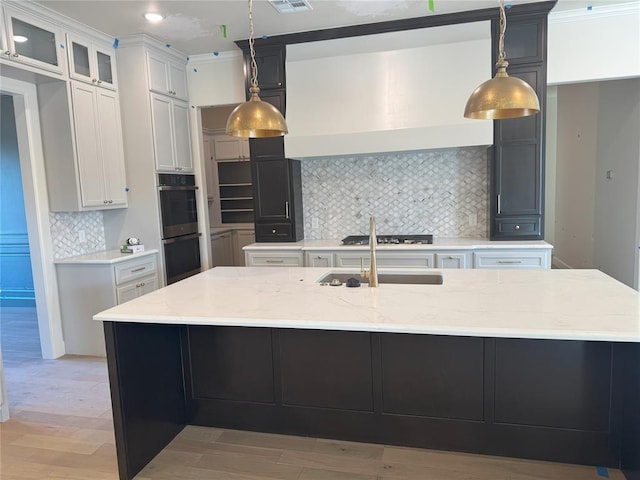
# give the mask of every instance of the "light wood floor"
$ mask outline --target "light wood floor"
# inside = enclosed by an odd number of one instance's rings
[[[602,479],[593,467],[588,467],[357,443],[196,427],[187,428],[137,476],[137,480],[451,480],[577,480]],[[12,418],[0,426],[0,479],[5,480],[118,480],[106,364],[105,359],[69,356],[58,360],[43,360],[33,353],[10,348],[5,351],[3,337],[3,356]],[[609,470],[609,479],[624,480],[620,471]]]

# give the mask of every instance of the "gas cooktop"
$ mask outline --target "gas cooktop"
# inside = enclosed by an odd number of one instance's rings
[[[386,244],[432,244],[433,242],[433,234],[428,234],[426,235],[377,235],[377,244],[381,245]],[[351,235],[342,239],[342,245],[369,245],[369,235]]]

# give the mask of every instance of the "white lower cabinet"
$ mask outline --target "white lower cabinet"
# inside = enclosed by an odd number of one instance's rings
[[[547,269],[551,268],[551,250],[531,249],[533,250],[494,250],[478,251],[474,252],[474,263],[473,268],[514,269]]]
[[[251,251],[245,251],[245,258],[246,266],[273,266],[296,267],[301,267],[304,265],[303,260],[303,254],[301,250],[296,251],[274,250],[253,250]]]
[[[448,252],[446,253],[436,253],[435,258],[436,262],[435,263],[436,268],[449,268],[458,269],[471,268],[470,261],[470,252]]]
[[[244,247],[251,244],[255,242],[255,234],[254,229],[233,229],[233,244],[234,266],[245,266],[245,258],[243,248]]]
[[[157,252],[153,251],[129,258],[112,255],[116,260],[75,259],[59,260],[56,265],[61,313],[66,354],[105,356],[104,332],[102,323],[91,319],[96,314],[114,306],[134,299],[158,288]]]
[[[234,266],[233,245],[232,231],[228,232],[211,235],[212,265],[212,267],[221,266]]]
[[[304,265],[307,267],[334,267],[334,252],[318,251],[306,251],[305,254],[305,260]]]
[[[430,253],[413,251],[409,252],[386,252],[376,251],[376,259],[378,268],[384,267],[393,268],[434,268],[434,254]],[[345,267],[360,268],[361,265],[368,268],[370,261],[370,255],[369,251],[363,251],[350,253],[341,251],[335,253],[335,267]]]

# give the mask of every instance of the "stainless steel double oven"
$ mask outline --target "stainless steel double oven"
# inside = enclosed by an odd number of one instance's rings
[[[200,249],[200,234],[198,230],[196,199],[196,192],[198,188],[195,184],[195,179],[194,175],[176,174],[159,174],[159,193],[162,222],[162,230],[166,277],[166,284],[168,285],[201,272]]]

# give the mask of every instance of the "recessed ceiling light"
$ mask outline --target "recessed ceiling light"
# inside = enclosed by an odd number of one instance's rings
[[[163,20],[165,18],[161,14],[153,12],[148,12],[144,14],[144,16],[149,22],[153,23],[157,23]]]
[[[13,37],[13,41],[16,43],[23,43],[28,41],[28,37],[21,35],[14,35]]]

